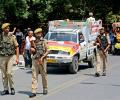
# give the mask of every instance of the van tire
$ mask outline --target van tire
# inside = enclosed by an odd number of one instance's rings
[[[72,62],[69,67],[69,73],[74,74],[76,74],[79,68],[78,59],[78,57],[76,56],[74,56]]]

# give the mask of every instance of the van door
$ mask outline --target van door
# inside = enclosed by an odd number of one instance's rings
[[[82,60],[86,58],[86,55],[87,43],[86,43],[84,35],[83,35],[81,31],[79,34],[79,38],[80,50],[79,48],[80,52],[79,50],[80,54],[80,60]]]

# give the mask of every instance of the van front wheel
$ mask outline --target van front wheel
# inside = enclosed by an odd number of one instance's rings
[[[76,74],[79,68],[78,59],[78,57],[76,56],[74,56],[72,62],[69,67],[69,72],[72,74]]]

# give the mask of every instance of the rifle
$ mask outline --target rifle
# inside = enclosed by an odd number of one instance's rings
[[[103,53],[105,57],[107,57],[105,51],[104,53],[104,49],[101,42],[100,37],[97,37],[97,40],[100,45],[99,46],[102,51],[102,53]]]
[[[3,39],[3,33],[0,33],[0,49],[2,46],[1,42]]]

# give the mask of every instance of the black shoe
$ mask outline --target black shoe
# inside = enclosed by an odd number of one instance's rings
[[[102,76],[106,76],[106,74],[107,73],[103,72]]]
[[[11,88],[11,95],[15,95],[15,89],[13,88]]]
[[[8,95],[9,93],[9,91],[7,90],[5,90],[1,92],[1,95]]]
[[[48,94],[48,90],[47,89],[43,89],[43,95],[47,95]]]
[[[31,98],[32,98],[36,96],[36,95],[37,94],[33,93],[28,97]]]
[[[98,73],[99,72],[95,73],[95,77],[99,77],[101,75]]]

